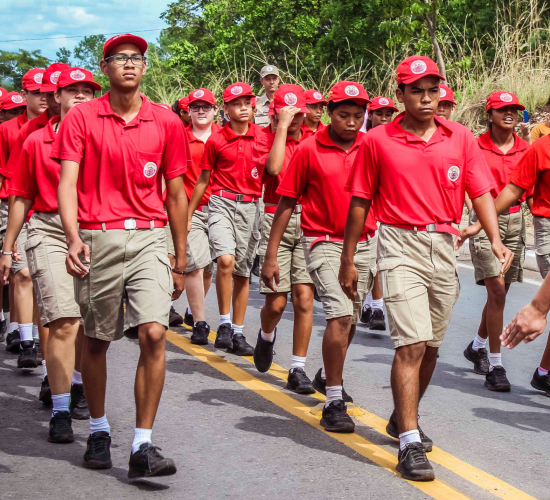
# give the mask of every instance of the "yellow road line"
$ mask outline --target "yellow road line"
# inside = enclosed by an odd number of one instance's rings
[[[536,500],[535,498],[507,483],[473,466],[434,446],[432,451],[428,456],[429,460],[445,468],[466,480],[487,491],[498,498],[505,500]],[[382,418],[360,407],[356,407],[361,410],[359,415],[353,415],[353,417],[382,434],[389,437],[385,430],[388,422]],[[274,363],[273,363],[269,373],[282,380],[287,381],[288,370]],[[320,401],[325,401],[325,396],[319,393],[310,395]],[[211,329],[209,338],[213,343],[217,333]],[[254,363],[252,357],[242,357],[252,363]]]
[[[328,433],[320,425],[319,418],[311,413],[311,408],[284,393],[276,387],[262,381],[218,355],[202,347],[191,344],[190,340],[168,329],[167,334],[167,340],[178,347],[214,368],[228,377],[293,415],[308,423],[322,432],[343,444],[400,478],[402,477],[396,470],[396,459],[395,455],[355,433],[349,434]],[[438,479],[432,482],[420,482],[406,481],[410,484],[436,500],[466,500],[470,498]]]

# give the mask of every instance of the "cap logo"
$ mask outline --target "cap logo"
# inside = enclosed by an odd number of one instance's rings
[[[157,171],[157,167],[156,163],[152,162],[149,162],[145,164],[143,171],[144,176],[147,178],[151,178],[155,175]]]
[[[284,101],[287,105],[292,106],[294,106],[297,102],[298,101],[297,96],[293,93],[286,93],[284,97]]]
[[[203,90],[199,89],[200,90],[196,90],[193,94],[193,97],[198,99],[199,98],[203,97],[205,94]]]
[[[12,95],[11,98],[12,102],[16,104],[19,104],[23,102],[23,100],[22,96],[18,95]]]
[[[384,98],[380,98],[378,102],[380,103],[378,104],[385,106],[390,104],[388,99]]]
[[[412,62],[410,66],[410,68],[413,74],[421,74],[427,71],[427,66],[425,62],[421,60],[417,60],[413,62]]]
[[[507,93],[502,93],[500,96],[500,100],[504,102],[512,102],[513,100],[513,98],[511,94]]]
[[[86,76],[82,71],[78,70],[75,70],[70,73],[70,77],[74,80],[79,81],[83,80],[87,77]]]
[[[445,89],[440,87],[440,98],[444,97],[448,94],[447,93]]]
[[[4,95],[3,94],[2,90],[0,88],[0,96]]]
[[[457,166],[451,166],[448,171],[447,175],[449,179],[450,180],[454,182],[459,179],[460,173],[460,168]]]
[[[235,86],[231,88],[231,94],[235,95],[239,95],[243,92],[243,88],[240,86]]]
[[[57,84],[58,82],[59,77],[61,73],[61,71],[56,71],[50,75],[50,82],[53,84]]]
[[[323,100],[323,95],[319,92],[314,92],[313,95],[314,99],[319,100]]]
[[[354,85],[347,85],[344,91],[346,93],[345,94],[351,97],[355,97],[359,95],[359,89]]]
[[[35,82],[35,83],[40,84],[42,83],[43,75],[43,73],[36,73],[33,78]]]
[[[273,67],[270,65],[269,65],[265,67],[265,70],[268,71],[273,71]]]
[[[259,174],[257,168],[255,167],[251,170],[251,174],[254,179],[258,179],[259,178]]]

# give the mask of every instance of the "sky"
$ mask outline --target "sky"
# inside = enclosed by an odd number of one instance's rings
[[[157,40],[161,29],[166,27],[164,21],[160,19],[160,14],[166,10],[169,3],[174,0],[56,0],[2,0],[0,14],[0,50],[9,51],[16,51],[20,49],[31,50],[39,49],[48,59],[55,60],[56,51],[62,46],[72,50],[82,38],[68,38],[72,36],[79,36],[111,33],[116,34],[146,30],[156,30],[137,33],[148,41],[153,42]],[[43,40],[25,41],[9,41],[38,38]],[[43,38],[57,37],[54,39],[43,39]]]

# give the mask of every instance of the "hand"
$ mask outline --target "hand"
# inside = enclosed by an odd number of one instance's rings
[[[14,243],[12,250],[12,261],[16,261],[18,262],[22,260],[22,258],[21,254],[16,250],[18,250],[17,239]]]
[[[279,113],[278,122],[278,127],[287,127],[293,122],[294,116],[300,112],[299,108],[292,106],[283,107]]]
[[[2,281],[3,285],[6,285],[8,281],[9,273],[11,269],[12,263],[12,256],[10,255],[6,255],[2,254],[0,258],[0,276],[2,277]]]
[[[260,276],[265,286],[272,290],[273,292],[277,292],[276,288],[280,286],[280,279],[279,272],[280,272],[277,260],[275,259],[268,259],[266,258],[263,263],[261,271]],[[273,280],[275,280],[275,285],[273,284]]]
[[[187,228],[187,232],[190,233],[192,229],[192,219],[189,219],[188,221]]]
[[[465,228],[460,231],[460,235],[455,239],[455,250],[459,250],[461,246],[465,243],[465,241],[472,237],[476,236],[482,229],[481,225],[478,220],[477,222]]]
[[[514,256],[513,252],[508,249],[502,242],[499,237],[499,241],[493,243],[492,248],[493,254],[498,258],[502,265],[499,273],[499,277],[504,278],[512,263]]]
[[[353,301],[357,295],[357,291],[358,273],[354,263],[346,261],[341,261],[338,279],[342,289],[348,298],[349,298]]]
[[[515,347],[523,340],[524,343],[529,343],[544,332],[547,321],[546,315],[530,303],[519,311],[514,318],[505,328],[503,333],[500,337],[502,346],[511,349]]]
[[[84,244],[80,238],[78,238],[69,245],[68,253],[66,259],[66,264],[67,272],[72,276],[78,278],[83,278],[87,275],[89,271],[86,265],[90,263],[90,251],[89,246]],[[80,254],[84,254],[84,264],[80,259]]]
[[[519,136],[525,140],[530,136],[530,130],[531,128],[529,123],[527,123],[523,122],[519,124],[520,132]]]
[[[177,274],[172,272],[173,282],[174,286],[174,290],[172,294],[172,299],[173,301],[178,299],[181,295],[185,287],[185,275]]]

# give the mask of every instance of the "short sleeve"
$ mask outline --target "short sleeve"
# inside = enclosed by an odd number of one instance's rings
[[[184,174],[191,165],[192,159],[189,146],[188,135],[184,128],[183,122],[176,118],[166,123],[167,133],[165,137],[165,144],[161,166],[162,174],[165,179],[171,179]]]
[[[541,124],[537,125],[532,129],[530,134],[533,139],[539,139],[541,136],[541,129],[540,125]]]
[[[8,194],[24,198],[30,200],[34,200],[38,194],[38,188],[36,176],[34,171],[33,150],[32,141],[26,140],[18,158],[14,174],[9,185]]]
[[[269,134],[259,134],[253,149],[252,155],[252,159],[253,165],[257,168],[259,175],[262,180],[262,183],[266,183],[271,176],[265,171],[265,166],[270,153],[273,142],[269,136]],[[264,178],[264,173],[268,177]]]
[[[217,160],[217,152],[218,148],[216,140],[216,134],[212,134],[207,140],[205,145],[205,149],[201,160],[199,166],[203,170],[211,170],[215,169]]]
[[[497,187],[489,167],[477,142],[473,134],[468,130],[464,132],[466,133],[465,143],[465,176],[465,189],[470,199],[479,197]]]
[[[0,173],[5,177],[9,178],[13,176],[17,169],[18,161],[23,149],[23,145],[25,141],[23,134],[19,133],[15,142],[11,150],[10,155],[8,159],[4,164],[0,166]]]
[[[539,144],[541,143],[535,143],[529,149],[523,157],[513,169],[510,178],[510,182],[530,192],[533,188],[537,180],[541,167],[538,154]]]
[[[61,123],[53,147],[50,157],[56,161],[67,160],[73,161],[80,164],[84,153],[86,141],[86,127],[85,118],[77,106],[69,111]]]
[[[367,135],[367,137],[360,146],[353,165],[348,177],[345,187],[346,191],[351,192],[352,196],[372,200],[378,191],[379,179],[379,166],[376,157],[376,145],[374,140]]]
[[[307,184],[309,171],[308,152],[306,148],[304,148],[302,143],[296,150],[290,161],[288,169],[281,182],[276,192],[282,196],[299,199],[303,194]]]
[[[4,169],[6,165],[8,153],[8,147],[6,135],[5,130],[3,130],[0,126],[0,169]],[[6,123],[8,122],[3,122]]]

